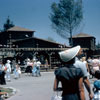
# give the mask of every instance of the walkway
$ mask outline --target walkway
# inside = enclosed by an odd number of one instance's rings
[[[53,84],[54,76],[53,72],[43,72],[41,73],[42,75],[41,77],[37,77],[27,76],[24,74],[22,74],[21,78],[20,78],[16,80],[13,78],[13,74],[12,77],[12,78],[11,82],[7,82],[7,85],[3,85],[3,87],[12,87],[16,89],[17,89],[17,93],[13,96],[6,100],[51,100],[51,96],[53,95]],[[87,90],[86,92],[86,97],[87,95]],[[85,99],[88,100],[88,99],[89,98]]]

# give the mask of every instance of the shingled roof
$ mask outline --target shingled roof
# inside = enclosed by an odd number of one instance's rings
[[[77,34],[71,37],[74,38],[80,38],[83,37],[81,38],[86,37],[94,37],[95,39],[95,37],[85,33],[81,33]]]
[[[22,39],[14,41],[15,42],[19,42],[32,39],[35,39],[47,42],[60,45],[65,45],[65,47],[70,48],[70,46],[67,46],[64,44],[59,43],[51,41],[44,39],[43,39],[36,37],[32,37],[30,38]]]
[[[17,27],[19,26],[15,26],[11,28],[6,31],[22,31],[31,32],[35,32],[33,31],[25,28]]]

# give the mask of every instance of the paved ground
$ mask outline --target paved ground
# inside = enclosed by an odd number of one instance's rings
[[[14,78],[12,74],[12,78],[11,82],[7,82],[7,85],[3,85],[3,87],[12,87],[16,89],[17,89],[17,93],[13,96],[6,100],[51,100],[51,96],[53,95],[53,84],[54,76],[53,72],[44,72],[40,73],[43,75],[41,77],[37,77],[27,76],[24,74],[22,74],[21,78],[20,78],[16,80]],[[87,91],[85,92],[86,94],[86,98],[88,99],[85,100],[89,100],[87,97],[88,97]]]

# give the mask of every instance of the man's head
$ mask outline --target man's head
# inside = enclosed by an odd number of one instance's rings
[[[83,51],[81,47],[80,48],[80,49],[77,55],[79,55],[83,54]]]
[[[80,49],[76,56],[80,59],[83,57],[84,57],[83,50],[81,47]]]

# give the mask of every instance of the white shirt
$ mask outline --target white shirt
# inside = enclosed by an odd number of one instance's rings
[[[80,68],[82,70],[84,77],[87,77],[88,75],[87,68],[85,64],[77,58],[76,57],[74,65],[76,68]]]
[[[11,65],[8,63],[7,62],[5,66],[7,67],[7,72],[11,72]]]
[[[40,67],[41,63],[40,61],[37,61],[37,67]]]

